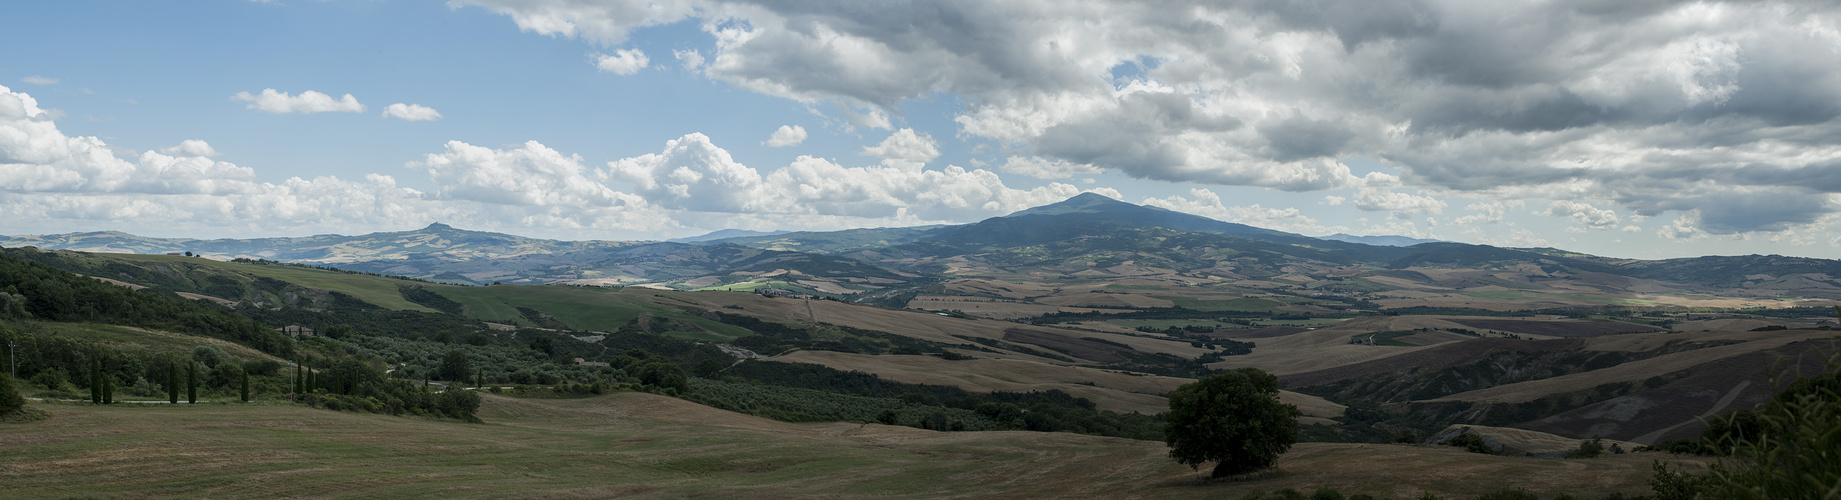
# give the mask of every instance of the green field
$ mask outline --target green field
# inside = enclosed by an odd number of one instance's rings
[[[1224,300],[1209,300],[1186,297],[1160,296],[1158,298],[1171,300],[1175,306],[1185,308],[1202,311],[1266,312],[1270,312],[1285,304],[1273,300],[1257,298],[1240,298]]]
[[[1114,319],[1105,322],[1127,328],[1149,327],[1160,330],[1172,327],[1207,326],[1222,328],[1239,328],[1241,325],[1226,324],[1210,319],[1149,319],[1145,320],[1129,319]]]
[[[132,261],[153,262],[179,262],[216,267],[289,282],[312,288],[339,292],[388,309],[433,312],[433,310],[404,299],[398,291],[398,286],[416,284],[416,282],[370,275],[353,274],[294,266],[248,264],[178,256],[131,254],[110,254],[110,256]]]
[[[656,304],[640,296],[653,291],[643,288],[615,288],[550,285],[521,285],[470,286],[430,285],[428,289],[467,306],[470,317],[493,321],[511,321],[529,326],[515,307],[524,307],[548,313],[577,330],[613,331],[642,315],[689,321],[710,332],[670,332],[674,335],[699,340],[728,340],[750,334],[745,329],[690,315],[679,309]]]
[[[104,324],[43,322],[33,324],[52,333],[99,343],[126,352],[170,353],[188,355],[198,346],[208,344],[218,346],[231,355],[247,359],[279,359],[242,345],[217,339],[130,327]]]
[[[1364,341],[1372,338],[1374,346],[1415,346],[1419,345],[1397,340],[1398,338],[1412,335],[1418,332],[1406,331],[1382,331],[1384,332],[1365,333],[1351,336],[1351,341]]]
[[[1348,320],[1346,318],[1309,318],[1305,319],[1290,319],[1256,320],[1251,322],[1257,326],[1283,326],[1312,327],[1337,323]]]

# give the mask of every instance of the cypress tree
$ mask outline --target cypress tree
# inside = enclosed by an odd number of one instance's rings
[[[302,368],[297,360],[295,367],[295,374],[293,382],[294,388],[294,393],[304,393],[304,375],[302,371]]]
[[[113,377],[105,374],[103,377],[103,381],[102,404],[113,404]]]
[[[169,366],[168,388],[170,404],[176,404],[178,400],[178,396],[179,386],[178,387],[177,364]]]
[[[196,373],[197,375],[196,363],[188,363],[187,386],[188,404],[195,404],[197,399]]]
[[[243,402],[249,402],[251,398],[250,395],[250,389],[249,380],[247,372],[244,372],[241,378],[241,395]]]
[[[102,404],[101,371],[100,358],[92,357],[90,390],[93,404]]]

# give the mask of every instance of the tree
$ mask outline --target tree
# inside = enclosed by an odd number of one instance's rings
[[[102,387],[102,404],[113,404],[113,382],[114,378],[112,375],[104,374],[102,378],[103,382]]]
[[[439,374],[445,379],[463,383],[468,379],[468,375],[471,371],[470,363],[466,355],[458,349],[451,349],[443,357]]]
[[[102,404],[102,386],[101,363],[100,359],[92,356],[90,384],[90,390],[93,404]]]
[[[170,404],[176,404],[178,400],[178,373],[177,364],[169,365],[168,390]]]
[[[243,371],[241,378],[241,398],[243,402],[248,402],[251,400],[249,379],[247,371]]]
[[[197,399],[197,363],[187,363],[188,367],[187,384],[188,404],[195,404]]]
[[[1213,375],[1180,387],[1171,394],[1165,434],[1171,457],[1193,468],[1210,461],[1218,462],[1212,473],[1216,478],[1248,472],[1269,467],[1298,440],[1296,418],[1302,414],[1295,406],[1278,401],[1277,377],[1257,368],[1244,368]]]

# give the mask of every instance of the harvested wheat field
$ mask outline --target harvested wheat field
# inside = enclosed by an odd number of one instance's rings
[[[1300,443],[1274,469],[1239,481],[1213,481],[1168,459],[1163,443],[1061,433],[1007,432],[936,432],[903,427],[837,423],[792,424],[731,413],[661,396],[623,393],[587,399],[525,400],[486,396],[482,425],[336,412],[280,404],[144,406],[41,405],[53,415],[48,421],[0,425],[0,482],[16,497],[131,496],[281,497],[358,496],[520,497],[1043,498],[1214,498],[1288,487],[1306,491],[1325,488],[1406,498],[1428,491],[1462,499],[1508,485],[1540,493],[1644,492],[1650,459],[1667,455],[1633,454],[1589,460],[1530,459],[1477,455],[1450,447]]]

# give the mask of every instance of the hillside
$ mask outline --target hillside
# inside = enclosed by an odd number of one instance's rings
[[[736,414],[649,394],[625,393],[586,399],[530,400],[487,396],[481,414],[485,425],[334,412],[284,405],[125,406],[43,405],[55,418],[28,424],[0,424],[0,478],[12,496],[37,497],[83,495],[251,497],[306,496],[384,496],[503,497],[561,496],[704,497],[1090,498],[1097,491],[1111,496],[1157,498],[1222,498],[1289,487],[1308,492],[1320,488],[1405,498],[1427,491],[1463,499],[1502,487],[1521,487],[1540,494],[1645,493],[1650,458],[1677,459],[1663,454],[1622,455],[1587,461],[1482,456],[1443,446],[1302,444],[1279,460],[1277,473],[1245,481],[1203,482],[1199,474],[1168,459],[1162,443],[1078,435],[1019,432],[939,432],[874,424],[834,423],[792,424]]]

